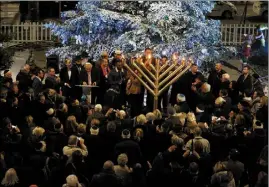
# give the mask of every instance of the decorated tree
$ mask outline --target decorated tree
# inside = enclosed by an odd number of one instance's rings
[[[197,64],[209,64],[201,62],[212,62],[223,57],[223,53],[227,58],[231,50],[222,46],[221,42],[220,21],[206,19],[206,14],[210,12],[214,6],[214,2],[206,1],[184,1],[148,2],[144,1],[130,2],[105,2],[84,1],[78,3],[75,11],[71,11],[63,12],[61,16],[63,20],[61,24],[50,23],[45,26],[50,28],[53,34],[59,38],[63,47],[54,48],[48,51],[47,55],[55,54],[63,58],[69,56],[71,57],[85,51],[95,60],[99,57],[101,52],[105,50],[111,53],[116,49],[121,49],[124,53],[133,55],[142,51],[147,47],[153,48],[156,55],[165,53],[168,57],[174,52],[180,52],[181,56],[192,57]]]
[[[3,43],[6,42],[10,41],[11,40],[11,36],[6,34],[0,33],[0,71],[2,70],[9,69],[13,63],[14,50],[8,47],[4,47]]]

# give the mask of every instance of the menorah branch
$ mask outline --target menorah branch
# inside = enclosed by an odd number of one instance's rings
[[[153,90],[138,76],[126,63],[125,65],[124,65],[129,72],[140,81],[141,84],[153,95],[155,95]]]
[[[179,67],[174,70],[176,71],[174,71],[170,74],[162,81],[161,82],[159,85],[160,87],[173,77],[178,73],[181,71],[184,66],[185,65],[180,65]]]
[[[167,73],[171,71],[176,65],[174,62],[170,67],[165,70],[159,77],[159,81],[160,80],[166,75],[167,75]]]
[[[184,67],[186,68],[182,71],[175,77],[167,84],[159,91],[158,96],[162,94],[166,89],[174,83],[188,70],[189,70],[190,66],[191,68],[192,63],[189,63],[187,67]]]
[[[146,66],[142,63],[141,64],[141,65],[143,68],[147,73],[148,74],[154,79],[155,82],[156,78],[152,73],[152,72],[149,71]]]
[[[138,73],[142,73],[141,74],[154,89],[155,87],[155,86],[154,82],[151,81],[149,77],[145,74],[137,64],[133,63],[132,65],[140,72]]]
[[[161,66],[160,71],[161,73],[162,71],[162,70],[166,68],[168,64],[169,63],[165,63],[165,64]]]

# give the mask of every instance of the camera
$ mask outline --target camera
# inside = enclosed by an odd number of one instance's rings
[[[12,129],[16,129],[16,126],[12,125]]]
[[[80,141],[82,139],[79,137],[77,137],[77,140]]]

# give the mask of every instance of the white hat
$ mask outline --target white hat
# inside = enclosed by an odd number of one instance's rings
[[[52,115],[54,112],[54,110],[55,109],[51,108],[45,112],[49,115]]]
[[[90,131],[91,135],[98,135],[99,133],[99,128],[95,126],[94,126],[90,128]]]
[[[178,102],[185,102],[186,100],[185,95],[179,93],[178,95],[177,93],[177,98]]]
[[[116,50],[115,53],[115,55],[121,55],[123,53],[119,50]]]

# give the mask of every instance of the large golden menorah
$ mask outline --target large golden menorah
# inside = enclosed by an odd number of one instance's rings
[[[148,93],[152,94],[154,96],[154,100],[153,107],[154,110],[158,108],[158,97],[171,85],[177,81],[191,66],[193,62],[190,58],[187,62],[186,64],[185,59],[184,57],[179,66],[178,61],[174,55],[172,59],[172,64],[169,65],[169,61],[162,65],[160,65],[160,59],[156,59],[154,65],[152,63],[148,63],[146,64],[141,57],[137,59],[132,58],[131,60],[131,64],[127,64],[127,63],[124,64],[127,70],[136,78],[140,81],[143,86],[147,89]],[[136,70],[142,75],[142,77],[135,73],[135,69]]]

